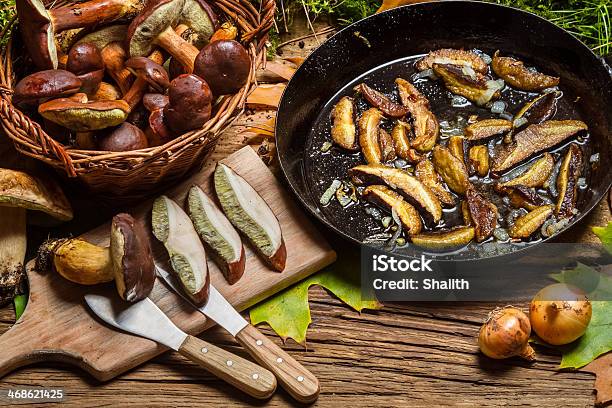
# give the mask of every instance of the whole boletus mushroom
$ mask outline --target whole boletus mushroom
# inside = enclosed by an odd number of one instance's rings
[[[110,23],[126,17],[134,15],[142,10],[145,0],[92,0],[84,2],[78,2],[47,10],[42,0],[16,0],[16,6],[20,29],[24,43],[28,50],[31,58],[39,69],[50,69],[58,67],[58,54],[55,41],[55,34],[66,30],[78,28],[89,28]]]
[[[206,81],[196,75],[190,74],[183,74],[173,80],[168,89],[169,102],[164,108],[164,122],[174,134],[181,134],[194,129],[200,128],[210,118],[212,109],[212,93]]]
[[[136,150],[147,148],[149,146],[147,138],[142,130],[128,122],[124,122],[112,132],[99,140],[99,146],[100,150],[107,151],[120,152]]]
[[[91,131],[119,125],[125,121],[130,111],[129,105],[124,100],[108,100],[88,101],[87,95],[83,94],[77,94],[69,98],[61,98],[52,100],[44,103],[39,106],[38,111],[44,118],[75,131]]]
[[[69,71],[56,69],[57,70],[47,70],[36,72],[21,79],[17,84],[14,89],[12,100],[14,104],[25,103],[36,103],[47,98],[55,98],[67,96],[78,93],[83,83],[76,75]]]
[[[173,135],[166,125],[164,121],[164,108],[160,108],[152,111],[151,112],[148,119],[148,126],[146,132],[147,138],[150,146],[157,146],[162,145],[168,142],[173,139]]]
[[[204,79],[209,85],[214,95],[216,96],[236,93],[245,85],[248,79],[251,67],[251,60],[249,55],[245,48],[239,43],[233,40],[219,40],[210,43],[202,49],[195,60],[194,73]]]
[[[159,64],[146,57],[132,57],[125,62],[125,67],[138,78],[142,78],[156,91],[162,93],[167,89],[170,84],[168,74],[164,68]]]
[[[104,64],[99,50],[93,43],[80,43],[72,47],[68,54],[66,65],[66,69],[78,76],[82,82],[81,91],[90,95],[96,92],[104,76]]]

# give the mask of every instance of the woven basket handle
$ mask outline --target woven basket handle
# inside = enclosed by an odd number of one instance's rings
[[[258,26],[253,30],[244,34],[243,39],[248,42],[256,38],[260,38],[267,35],[268,31],[273,27],[276,9],[276,0],[263,0],[261,4],[260,17],[260,21]]]

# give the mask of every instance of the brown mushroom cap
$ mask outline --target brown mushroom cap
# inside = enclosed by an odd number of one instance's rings
[[[164,92],[170,84],[168,74],[163,67],[150,59],[145,57],[132,57],[125,62],[125,67],[136,76],[145,80],[152,88],[158,92]]]
[[[251,60],[249,55],[245,48],[239,43],[233,40],[219,40],[210,43],[202,49],[195,60],[194,73],[207,81],[215,96],[219,95],[232,94],[238,92],[247,82],[251,67]]]
[[[156,109],[151,112],[148,119],[148,127],[146,130],[146,134],[149,141],[149,146],[157,146],[162,145],[168,142],[173,139],[173,135],[166,125],[164,121],[164,109]]]
[[[104,66],[101,55],[97,47],[91,43],[81,43],[72,47],[68,54],[66,65],[66,69],[78,76],[82,83],[81,91],[91,95],[96,92],[104,76]]]
[[[57,50],[54,38],[54,32],[51,17],[40,0],[21,0],[16,2],[16,8],[19,19],[19,26],[23,41],[28,50],[28,54],[36,66],[40,69],[52,69],[58,66]]]
[[[75,75],[69,71],[61,70],[47,70],[34,73],[25,77],[18,82],[14,89],[13,99],[13,103],[28,102],[33,102],[38,101],[44,98],[53,98],[71,95],[79,91],[82,85],[82,81]]]
[[[164,121],[171,131],[177,134],[181,134],[187,131],[199,128],[210,118],[212,109],[212,94],[208,85],[204,79],[192,74],[183,74],[173,80],[168,90],[169,102],[164,108]]]
[[[148,93],[143,96],[143,104],[146,109],[151,112],[155,111],[155,110],[164,108],[169,102],[169,97],[166,95],[158,93]]]
[[[128,122],[124,122],[112,132],[99,140],[99,146],[100,150],[117,152],[130,151],[148,148],[148,141],[146,136],[142,130]]]
[[[116,100],[112,101],[106,100],[97,101],[75,100],[77,98],[59,98],[40,105],[38,110],[41,115],[47,119],[75,131],[88,131],[102,129],[107,127],[116,126],[124,122],[128,115],[130,109],[126,102],[122,100]]]

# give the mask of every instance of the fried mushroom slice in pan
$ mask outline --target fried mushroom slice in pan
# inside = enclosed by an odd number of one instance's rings
[[[354,111],[353,99],[349,97],[343,97],[334,107],[331,114],[332,122],[332,128],[331,133],[334,143],[347,150],[354,151],[358,150],[359,146],[356,141],[356,129],[353,117]]]
[[[431,232],[424,233],[411,237],[413,244],[423,248],[440,251],[456,249],[465,246],[471,242],[475,235],[475,228],[468,226],[460,226],[447,231]]]
[[[418,91],[416,87],[409,82],[398,77],[395,81],[398,87],[401,101],[409,110],[412,118],[415,138],[410,145],[419,152],[428,152],[435,146],[439,132],[439,124],[434,114],[430,111],[428,99]]]
[[[557,180],[557,188],[559,195],[555,210],[556,215],[561,218],[571,218],[576,212],[577,189],[578,179],[581,175],[583,160],[583,156],[582,151],[579,146],[575,144],[571,144],[563,160]]]
[[[443,205],[448,206],[454,206],[455,202],[453,195],[444,188],[441,176],[435,171],[434,166],[430,160],[425,157],[423,160],[419,161],[415,167],[415,176],[434,193]]]
[[[503,81],[497,80],[493,80],[478,72],[466,72],[461,66],[448,64],[435,64],[434,62],[433,67],[435,74],[443,80],[447,89],[453,93],[464,97],[480,106],[484,105],[492,100],[500,97],[500,91],[504,86]]]
[[[485,177],[489,171],[489,155],[487,146],[483,145],[478,145],[470,147],[468,154],[468,158],[469,166],[471,170],[470,174],[477,174],[481,177]]]
[[[505,182],[499,183],[497,187],[500,188],[517,186],[521,185],[527,187],[542,187],[548,179],[554,167],[554,158],[550,153],[546,152],[542,157],[534,162],[529,168],[529,169],[517,177]]]
[[[470,216],[475,229],[476,242],[481,242],[491,236],[497,225],[497,218],[498,214],[497,207],[483,197],[484,196],[477,191],[471,186],[466,192],[466,201]]]
[[[422,224],[420,216],[417,210],[403,199],[403,197],[388,187],[381,185],[373,185],[367,187],[363,192],[363,196],[369,201],[389,211],[395,211],[401,223],[404,230],[410,235],[420,234],[422,228]]]
[[[396,159],[396,155],[393,138],[391,136],[388,132],[381,128],[379,131],[379,144],[383,161],[388,162]]]
[[[553,207],[548,205],[544,206],[538,207],[526,214],[516,219],[514,223],[508,232],[509,232],[510,237],[517,239],[524,239],[528,238],[541,227],[544,223],[553,213]]]
[[[385,116],[393,118],[399,118],[403,117],[409,113],[408,109],[406,107],[392,101],[385,95],[363,83],[362,83],[355,87],[355,91],[360,92],[370,105],[379,109]]]
[[[409,123],[398,120],[392,130],[391,135],[397,156],[411,163],[415,163],[419,161],[424,157],[411,147],[410,143],[409,134],[411,134],[411,128]]]
[[[472,51],[468,51],[455,49],[440,49],[427,53],[429,54],[418,61],[415,66],[417,70],[421,71],[432,68],[434,63],[439,64],[449,64],[469,67],[475,71],[483,74],[487,74],[488,66],[482,58]]]
[[[379,164],[382,160],[382,154],[379,142],[379,129],[380,122],[383,116],[381,112],[376,108],[371,108],[364,112],[358,122],[359,134],[359,143],[366,162],[369,164]]]
[[[475,141],[491,137],[511,130],[513,126],[512,122],[504,119],[484,119],[468,125],[465,129],[465,134],[468,141]]]
[[[466,191],[471,185],[466,167],[462,161],[457,158],[447,148],[437,145],[433,151],[433,163],[435,169],[452,191],[459,194],[465,194]]]
[[[527,68],[522,61],[517,60],[511,57],[501,57],[497,50],[492,60],[491,66],[493,71],[506,82],[517,89],[534,92],[540,91],[546,88],[557,86],[559,83],[559,77],[549,76]]]

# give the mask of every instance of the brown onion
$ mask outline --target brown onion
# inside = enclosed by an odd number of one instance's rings
[[[544,341],[552,345],[563,345],[573,342],[585,333],[592,316],[592,307],[584,291],[574,286],[561,283],[548,285],[535,295],[530,305],[530,319],[531,325],[538,336]]]
[[[535,352],[528,342],[531,332],[531,326],[528,317],[520,310],[511,306],[507,306],[500,309],[499,308],[490,313],[487,319],[480,330],[478,342],[481,351],[487,356],[494,359],[503,359],[515,356],[519,356],[531,361],[535,360]]]

